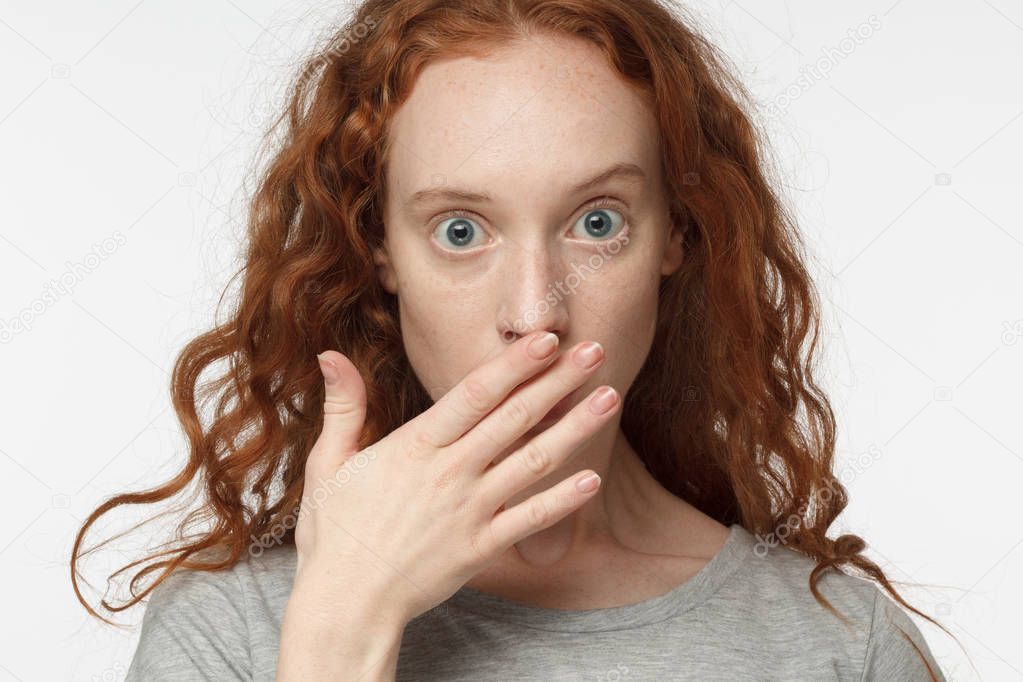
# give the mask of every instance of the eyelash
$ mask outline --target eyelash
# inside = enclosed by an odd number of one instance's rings
[[[623,224],[616,236],[626,234],[631,224],[628,214],[623,203],[611,197],[606,196],[593,200],[582,208],[581,214],[600,208],[612,208],[623,215]],[[431,223],[429,234],[432,234],[440,223],[451,218],[464,217],[482,219],[480,215],[472,211],[460,209],[452,209],[436,216],[435,220]],[[594,243],[600,243],[604,240],[588,240]]]

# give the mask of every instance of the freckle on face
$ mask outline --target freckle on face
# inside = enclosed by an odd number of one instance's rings
[[[506,347],[500,335],[502,322],[530,319],[533,325],[562,331],[564,348],[589,338],[602,342],[609,359],[580,391],[580,398],[601,383],[612,383],[623,395],[641,366],[652,338],[660,273],[666,201],[661,190],[657,126],[644,100],[604,64],[598,49],[580,41],[544,39],[544,44],[520,43],[485,60],[457,58],[431,63],[421,72],[411,94],[392,121],[385,210],[386,244],[396,277],[402,332],[407,356],[424,386],[435,387],[437,399],[480,363]],[[539,305],[577,266],[584,269],[596,249],[564,239],[586,202],[605,196],[629,194],[630,243],[566,294],[550,298],[554,305]],[[487,233],[477,254],[460,260],[441,257],[428,241],[438,221],[432,218],[448,210],[468,211],[472,221]],[[637,189],[616,181],[575,197],[565,189],[618,161],[632,162],[644,169],[646,179]],[[436,186],[470,189],[493,197],[486,203],[437,203],[416,211],[405,209],[403,201],[420,190]]]

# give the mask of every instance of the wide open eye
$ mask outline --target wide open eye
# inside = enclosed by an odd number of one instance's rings
[[[576,223],[573,227],[573,233],[579,237],[599,240],[606,240],[608,236],[618,232],[626,220],[621,213],[608,207],[602,207],[590,208]]]
[[[457,216],[441,221],[435,230],[434,235],[443,248],[450,250],[465,250],[469,247],[474,246],[485,238],[485,232],[470,219],[464,216]]]
[[[467,251],[474,247],[487,243],[487,233],[477,222],[462,212],[452,212],[444,215],[434,230],[433,236],[441,248],[452,252]],[[619,211],[612,208],[610,201],[604,199],[590,205],[572,227],[572,235],[587,241],[598,242],[609,241],[621,232],[626,222],[625,216]]]

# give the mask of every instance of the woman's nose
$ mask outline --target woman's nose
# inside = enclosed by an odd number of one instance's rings
[[[501,297],[498,319],[498,331],[504,340],[509,342],[538,330],[548,331],[563,336],[567,332],[569,305],[563,284],[564,275],[560,256],[549,252],[545,248],[521,249],[506,265],[507,269],[502,278]]]

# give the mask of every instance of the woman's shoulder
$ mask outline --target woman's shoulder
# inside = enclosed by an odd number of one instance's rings
[[[742,582],[746,589],[768,602],[789,601],[816,601],[809,589],[810,577],[816,566],[816,560],[783,544],[768,541],[737,525],[736,553],[739,559],[737,572],[745,578]],[[847,607],[861,618],[870,619],[878,589],[874,582],[842,572],[835,568],[820,573],[816,585],[821,594],[834,604]]]
[[[162,580],[152,591],[147,608],[167,602],[201,600],[215,597],[228,598],[234,601],[241,599],[250,588],[263,592],[276,585],[290,589],[295,570],[296,558],[294,545],[283,544],[270,547],[259,546],[254,552],[251,547],[234,562],[224,568],[214,570],[179,567]],[[221,560],[226,556],[222,549],[217,552],[208,551],[194,555],[194,562],[209,563]]]
[[[816,599],[810,589],[810,577],[816,566],[816,560],[782,544],[769,543],[741,526],[735,525],[737,536],[733,551],[735,570],[723,591],[743,601],[755,614],[774,619],[788,619],[820,625],[834,621],[840,624],[827,608]],[[861,630],[869,629],[880,600],[886,596],[875,582],[830,568],[819,575],[815,585],[820,594],[840,612],[847,617],[852,627]]]
[[[282,613],[293,583],[295,558],[294,546],[281,545],[259,552],[248,552],[228,567],[216,570],[178,568],[161,580],[149,594],[142,620],[137,648],[126,679],[187,679],[189,674],[210,676],[212,670],[214,679],[250,679],[253,672],[272,668],[272,660],[264,660],[266,647],[273,643]],[[216,557],[211,551],[193,558],[204,563]]]
[[[940,674],[919,628],[906,611],[876,582],[833,569],[820,573],[815,585],[820,595],[845,617],[843,621],[815,598],[810,588],[810,577],[817,563],[813,558],[778,543],[769,543],[737,525],[737,541],[734,547],[735,568],[729,579],[715,595],[716,599],[728,602],[743,614],[745,623],[774,645],[795,644],[802,650],[815,646],[840,650],[863,661],[865,675],[869,677],[914,679],[925,671],[916,650],[923,652],[939,678]]]

